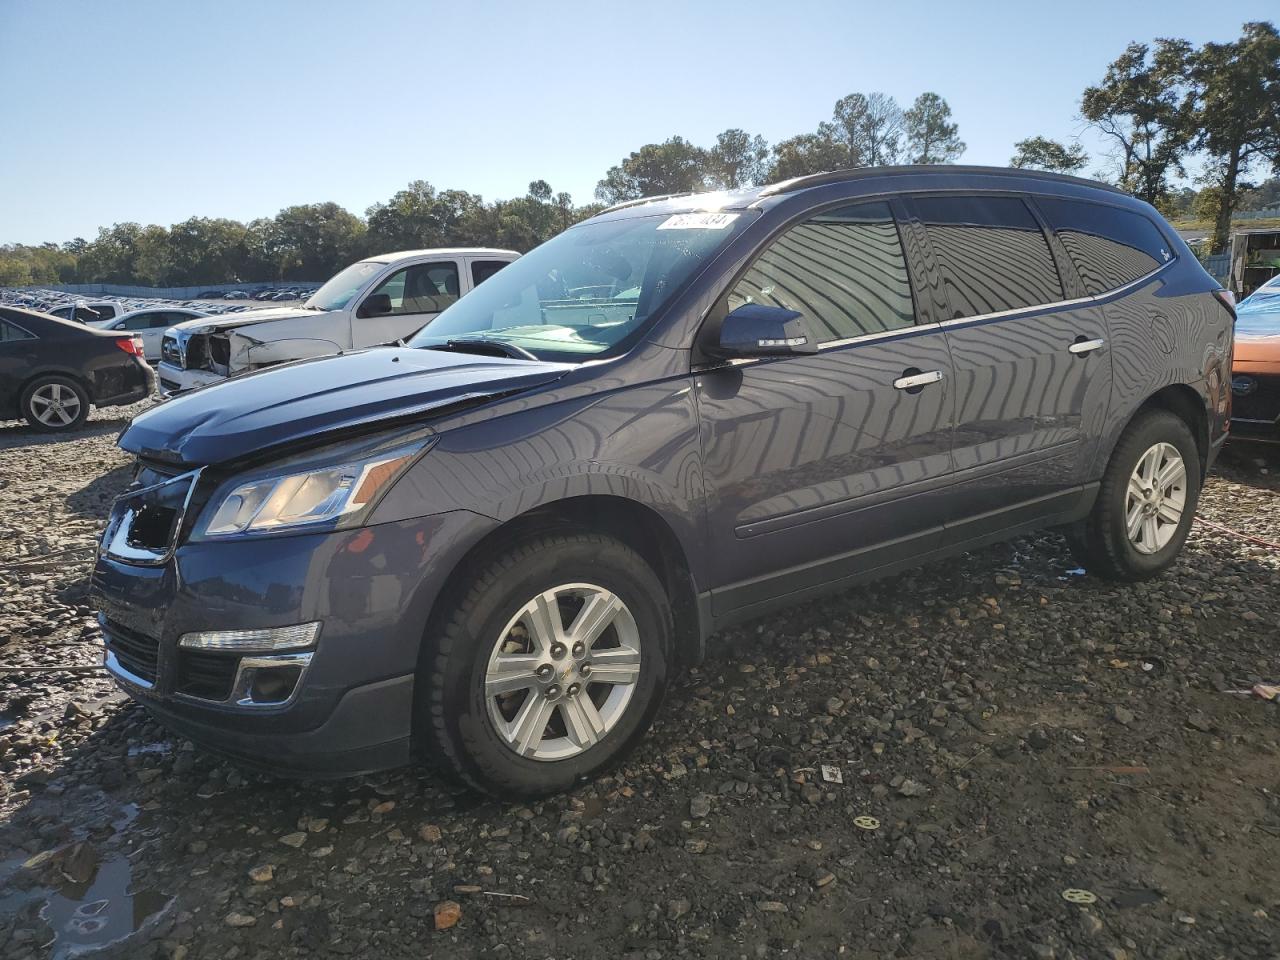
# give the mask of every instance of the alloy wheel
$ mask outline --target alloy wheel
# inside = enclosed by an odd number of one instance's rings
[[[74,422],[81,412],[81,400],[74,390],[63,384],[54,382],[41,385],[33,391],[28,402],[31,414],[43,425],[49,427],[64,427]]]
[[[520,756],[539,761],[555,761],[575,757],[593,747],[620,722],[634,693],[641,669],[641,644],[635,619],[625,603],[613,592],[594,584],[572,583],[546,590],[529,600],[510,620],[495,643],[486,668],[483,687],[490,719],[504,744]]]
[[[1170,443],[1161,442],[1152,446],[1140,457],[1128,483],[1125,507],[1126,535],[1138,553],[1149,555],[1159,552],[1172,540],[1181,522],[1186,505],[1187,489],[1187,475],[1185,462],[1179,450]]]

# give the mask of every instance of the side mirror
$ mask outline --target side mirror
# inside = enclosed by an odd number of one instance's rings
[[[782,357],[817,353],[817,346],[801,313],[785,308],[752,303],[748,303],[730,312],[722,321],[717,342],[706,350],[709,354],[722,359]]]
[[[359,309],[358,314],[359,318],[389,314],[393,309],[390,294],[373,294],[366,298]]]

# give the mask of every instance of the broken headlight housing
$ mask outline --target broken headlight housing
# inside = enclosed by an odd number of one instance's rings
[[[366,442],[332,447],[309,456],[280,463],[230,479],[216,490],[193,533],[195,541],[321,529],[339,529],[358,525],[394,483],[431,443],[432,437],[420,435],[408,441],[402,433],[389,442]]]

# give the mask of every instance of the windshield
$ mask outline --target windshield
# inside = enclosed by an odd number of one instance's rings
[[[305,307],[321,310],[342,310],[374,274],[386,265],[379,261],[362,261],[349,266],[334,276],[322,286],[304,303]]]
[[[433,320],[408,342],[412,347],[442,346],[455,339],[486,339],[511,344],[544,360],[584,360],[612,349],[645,325],[743,224],[746,218],[736,213],[709,214],[699,213],[628,218],[585,224],[566,231],[507,266]]]

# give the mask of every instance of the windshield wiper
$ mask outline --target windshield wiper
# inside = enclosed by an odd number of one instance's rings
[[[433,349],[445,349],[460,352],[473,352],[483,354],[496,352],[513,359],[520,359],[538,361],[538,357],[530,351],[509,342],[479,337],[455,338],[447,340],[443,346],[438,346]]]

